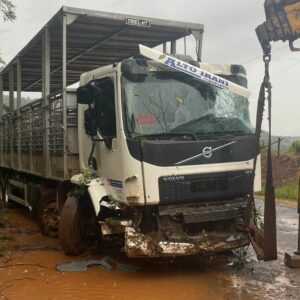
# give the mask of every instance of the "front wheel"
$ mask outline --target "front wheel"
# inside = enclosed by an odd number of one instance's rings
[[[88,248],[92,242],[97,236],[100,232],[99,226],[97,223],[96,216],[92,205],[88,197],[83,197],[70,196],[66,201],[63,207],[62,212],[60,217],[59,230],[59,237],[62,248],[66,255],[79,255],[85,252]]]

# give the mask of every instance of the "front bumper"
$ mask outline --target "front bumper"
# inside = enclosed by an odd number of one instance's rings
[[[182,237],[182,241],[173,242],[171,241],[162,241],[154,235],[146,235],[139,232],[130,226],[125,229],[125,251],[128,257],[164,257],[185,256],[198,254],[205,255],[210,255],[228,250],[239,248],[249,244],[249,239],[247,233],[241,232],[232,234],[232,233],[219,232],[205,233],[195,236],[190,236]]]

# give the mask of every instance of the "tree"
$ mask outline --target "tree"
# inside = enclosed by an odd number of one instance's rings
[[[4,22],[10,21],[11,22],[15,20],[16,18],[16,14],[15,12],[16,8],[14,4],[9,0],[0,0],[0,11],[3,15],[3,18]],[[1,66],[5,65],[5,61],[0,57],[0,69],[2,68]]]
[[[0,10],[3,15],[3,18],[5,22],[8,21],[13,21],[16,19],[16,15],[15,10],[16,8],[14,4],[9,0],[0,0]]]

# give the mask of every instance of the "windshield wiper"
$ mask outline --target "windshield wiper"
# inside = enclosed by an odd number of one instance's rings
[[[150,134],[142,135],[138,135],[134,137],[133,138],[133,139],[150,138],[159,138],[163,137],[167,138],[176,137],[181,137],[188,136],[193,138],[193,140],[198,140],[197,135],[191,132],[167,132],[165,133]]]

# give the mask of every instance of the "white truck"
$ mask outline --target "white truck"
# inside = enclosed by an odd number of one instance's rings
[[[242,66],[201,63],[202,25],[75,9],[64,6],[0,74],[0,163],[2,199],[17,202],[31,208],[36,215],[43,233],[52,236],[58,235],[65,254],[76,255],[82,253],[91,243],[104,237],[118,235],[124,238],[124,250],[129,257],[155,257],[200,254],[211,254],[249,245],[248,231],[249,200],[253,185],[254,132],[249,119],[246,71]],[[197,61],[186,55],[176,55],[176,41],[192,34],[196,39]],[[21,91],[33,91],[42,90],[42,98],[24,106],[20,103]],[[10,90],[10,113],[2,116],[3,90]],[[76,90],[66,88],[80,78],[80,87]],[[17,109],[14,111],[14,91],[17,86]],[[166,44],[170,40],[171,52],[168,56]],[[163,44],[163,51],[152,49]],[[259,165],[256,178],[259,184]]]

